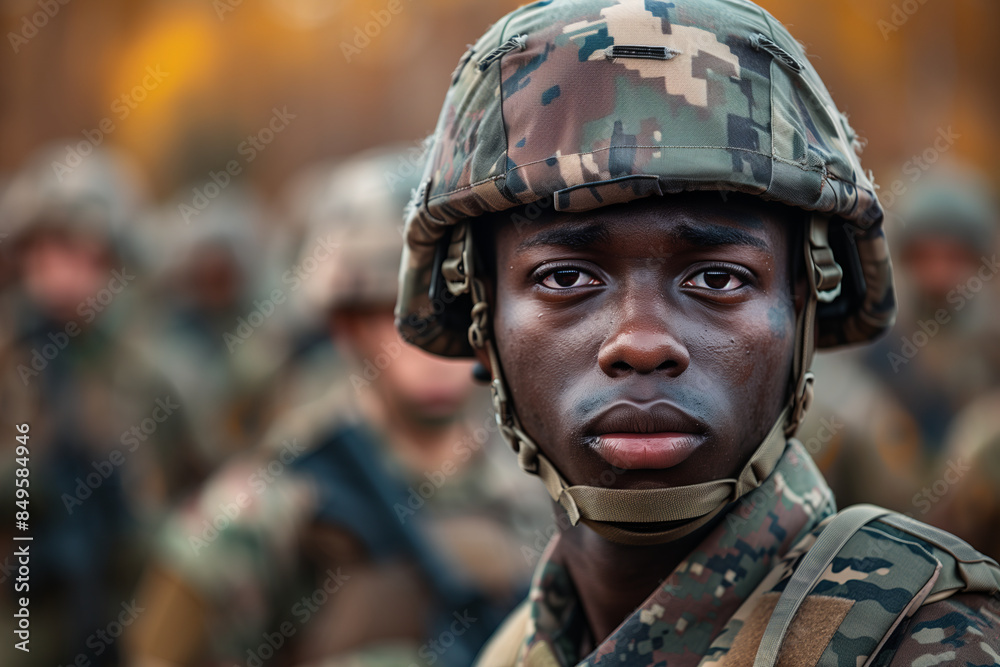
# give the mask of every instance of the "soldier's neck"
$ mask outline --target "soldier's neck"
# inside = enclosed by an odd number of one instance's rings
[[[581,604],[589,625],[593,645],[583,646],[582,650],[588,652],[602,642],[652,594],[656,587],[663,582],[703,539],[707,531],[714,527],[714,522],[692,534],[668,544],[641,546],[620,545],[606,540],[582,524],[562,533],[557,556],[566,566],[577,590]]]

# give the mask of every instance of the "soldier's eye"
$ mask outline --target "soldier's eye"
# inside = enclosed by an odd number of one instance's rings
[[[745,284],[744,280],[734,273],[726,270],[712,269],[700,272],[683,283],[684,286],[701,288],[716,291],[731,291],[737,289]]]
[[[592,285],[601,285],[600,281],[595,278],[588,273],[578,269],[567,269],[557,269],[544,275],[540,282],[546,287],[559,290]]]

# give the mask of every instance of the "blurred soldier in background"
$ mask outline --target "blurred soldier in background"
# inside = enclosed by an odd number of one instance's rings
[[[200,210],[188,220],[177,211],[184,198],[169,202],[145,219],[141,234],[154,282],[151,291],[155,308],[140,308],[129,333],[150,357],[158,360],[185,400],[196,437],[205,456],[214,465],[259,440],[270,417],[270,385],[274,374],[285,359],[287,346],[280,323],[285,318],[264,316],[271,312],[267,294],[260,292],[262,281],[268,279],[265,262],[267,215],[251,190],[232,183]],[[190,198],[189,188],[182,191]]]
[[[900,272],[900,312],[893,332],[866,351],[818,359],[816,403],[801,438],[818,461],[842,506],[869,501],[928,521],[945,482],[955,483],[959,463],[944,451],[947,434],[956,414],[977,397],[1000,385],[1000,326],[995,238],[997,215],[990,192],[977,174],[951,167],[924,176],[918,187],[907,193],[897,206],[895,240],[899,248],[896,263]],[[988,545],[972,543],[983,550]]]
[[[44,149],[15,177],[0,203],[0,228],[7,236],[1,245],[3,273],[9,280],[7,299],[17,317],[5,320],[0,358],[0,405],[7,424],[29,425],[30,468],[27,527],[19,535],[30,536],[30,581],[22,593],[30,593],[31,653],[14,650],[9,640],[0,651],[0,664],[69,665],[82,654],[94,665],[118,664],[116,638],[138,612],[131,599],[147,543],[170,504],[205,474],[187,429],[185,411],[176,391],[116,333],[115,313],[139,291],[139,267],[129,260],[122,231],[137,215],[142,200],[135,170],[120,156],[96,149],[73,169],[57,164],[65,152]],[[4,438],[5,455],[0,466],[6,497],[14,498],[14,436]],[[0,604],[7,619],[16,594],[11,584],[0,597]],[[15,517],[6,516],[0,537],[9,546]],[[12,579],[10,554],[5,549],[4,574]]]
[[[380,151],[353,159],[326,176],[326,186],[318,191],[313,224],[293,273],[300,281],[287,287],[288,297],[303,295],[326,317],[347,369],[324,398],[287,416],[254,455],[236,459],[211,481],[200,498],[175,520],[139,598],[146,611],[131,641],[135,665],[190,665],[237,660],[244,664],[402,665],[467,665],[498,622],[524,592],[532,563],[521,555],[516,527],[527,533],[547,510],[547,502],[506,462],[495,439],[496,425],[486,398],[473,389],[470,362],[442,361],[402,343],[393,323],[402,211],[412,183],[399,183],[400,153]]]

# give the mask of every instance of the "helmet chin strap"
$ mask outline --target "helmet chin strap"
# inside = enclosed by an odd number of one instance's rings
[[[456,229],[442,272],[453,293],[470,290],[473,302],[469,339],[474,349],[483,349],[488,357],[492,374],[491,392],[498,425],[502,436],[517,454],[520,468],[541,479],[552,498],[564,508],[572,525],[582,522],[603,537],[613,542],[630,545],[661,544],[679,539],[708,523],[728,505],[761,485],[772,473],[785,448],[787,439],[793,435],[812,400],[814,379],[810,369],[815,347],[815,319],[818,301],[832,301],[839,293],[842,270],[836,263],[827,241],[827,218],[814,213],[810,218],[808,234],[804,234],[804,250],[810,289],[803,309],[797,317],[792,376],[792,394],[768,434],[736,477],[680,487],[637,490],[571,485],[521,426],[508,392],[494,342],[490,336],[489,313],[484,284],[473,273],[471,238],[466,225]]]

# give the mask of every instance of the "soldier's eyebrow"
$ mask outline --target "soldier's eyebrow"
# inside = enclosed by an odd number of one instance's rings
[[[771,250],[766,241],[754,235],[732,227],[721,225],[698,224],[697,226],[685,224],[681,224],[668,233],[668,237],[675,242],[704,247],[731,246],[745,246],[767,251]]]
[[[590,247],[595,245],[609,243],[610,235],[604,223],[594,223],[583,226],[561,226],[543,230],[522,240],[518,246],[518,251],[540,246],[559,246],[574,249],[580,249]]]

